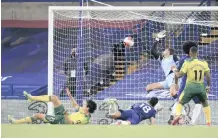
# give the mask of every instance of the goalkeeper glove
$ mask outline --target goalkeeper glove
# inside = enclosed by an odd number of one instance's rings
[[[160,32],[156,35],[156,41],[158,41],[166,36],[166,30],[164,30]]]

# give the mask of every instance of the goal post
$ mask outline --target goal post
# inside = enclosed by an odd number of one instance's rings
[[[53,27],[54,23],[53,25],[53,20],[48,20],[48,35],[49,33],[48,40],[48,95],[53,95],[53,73],[54,75],[53,68],[54,70],[53,61],[53,44],[54,46],[53,39],[54,37],[53,36],[54,32]],[[53,114],[53,106],[51,102],[48,102],[48,111],[47,113],[51,115]],[[49,10],[49,19],[53,19],[54,15],[53,17],[53,11],[51,10]]]
[[[58,6],[49,6],[49,36],[48,45],[49,49],[48,60],[48,95],[59,95],[65,107],[71,111],[71,105],[68,99],[63,93],[63,89],[70,84],[76,99],[80,102],[86,99],[91,98],[97,102],[98,106],[96,112],[92,117],[92,123],[104,123],[108,124],[113,121],[107,118],[107,108],[102,100],[109,97],[117,98],[119,104],[122,109],[126,109],[134,103],[144,101],[153,95],[158,95],[161,104],[165,106],[164,110],[158,114],[157,118],[158,124],[166,124],[170,113],[168,109],[173,102],[169,94],[169,89],[154,90],[149,94],[146,93],[145,86],[151,83],[163,81],[165,78],[158,62],[150,53],[150,49],[155,39],[155,35],[162,30],[167,30],[167,37],[162,40],[158,48],[161,52],[166,47],[170,47],[174,49],[176,54],[182,58],[184,55],[182,45],[185,41],[192,40],[199,44],[199,56],[208,62],[211,70],[212,82],[211,94],[209,97],[210,103],[213,110],[212,115],[212,119],[215,124],[218,120],[217,117],[218,111],[217,107],[218,91],[217,83],[218,77],[218,68],[217,70],[218,54],[217,48],[218,40],[218,7],[213,6],[209,7],[155,7],[151,6],[147,7],[96,7]],[[133,37],[135,45],[131,46],[121,44],[125,37]],[[193,101],[185,108],[190,114],[193,107]],[[197,124],[204,124],[204,116],[201,116]],[[72,48],[76,48],[76,53],[74,58],[71,54]],[[52,114],[52,105],[48,104],[49,108],[48,112]],[[68,60],[68,66],[64,63]],[[74,61],[69,61],[73,57]]]

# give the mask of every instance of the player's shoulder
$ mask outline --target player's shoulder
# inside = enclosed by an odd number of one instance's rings
[[[197,58],[198,61],[203,62],[207,62],[205,60],[201,58]]]
[[[200,58],[198,58],[198,62],[200,62],[204,64],[208,64],[209,63],[205,60]]]
[[[83,113],[84,113],[84,108],[83,107],[79,107],[78,110],[78,112]]]
[[[201,62],[207,63],[207,61],[203,59],[199,59],[201,58],[197,59]]]
[[[193,61],[194,60],[190,58],[186,58],[184,61],[184,63],[189,63]]]

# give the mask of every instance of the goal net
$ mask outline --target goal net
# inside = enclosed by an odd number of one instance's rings
[[[184,56],[182,48],[182,44],[189,40],[197,42],[199,46],[199,57],[205,59],[209,64],[211,70],[212,84],[209,100],[212,110],[212,123],[217,124],[218,120],[217,116],[218,114],[217,102],[218,96],[218,65],[218,51],[217,47],[218,43],[218,13],[217,8],[213,7],[49,7],[49,74],[48,85],[49,91],[61,98],[63,103],[68,110],[73,111],[71,104],[65,93],[64,88],[68,87],[73,95],[80,104],[86,99],[92,99],[96,101],[98,105],[96,112],[92,117],[92,123],[103,124],[109,124],[114,121],[107,118],[107,111],[108,107],[102,102],[106,98],[116,98],[121,109],[127,109],[134,103],[147,101],[150,97],[155,95],[160,99],[160,103],[164,108],[157,116],[157,120],[158,124],[166,124],[169,118],[170,112],[169,108],[174,102],[169,93],[169,89],[152,90],[148,95],[145,89],[146,85],[156,82],[164,81],[165,78],[159,62],[151,55],[150,51],[155,39],[156,34],[163,30],[167,30],[167,36],[159,42],[158,48],[160,52],[169,47],[174,49],[176,54],[180,57]],[[190,117],[191,116],[194,103],[192,101],[184,107]],[[122,41],[127,37],[132,37],[134,41],[133,47]],[[203,111],[197,124],[205,124]]]

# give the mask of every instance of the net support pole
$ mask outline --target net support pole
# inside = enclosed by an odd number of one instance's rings
[[[82,103],[83,93],[84,75],[83,77],[84,73],[84,63],[83,56],[84,58],[83,54],[84,50],[83,45],[83,22],[82,17],[83,11],[80,11],[79,14],[79,25],[78,36],[77,55],[77,62],[76,79],[76,91],[77,101],[80,106]],[[80,0],[80,6],[83,6],[83,0]]]
[[[49,6],[49,12],[47,13],[49,13],[48,17],[49,15],[48,28],[48,36],[49,34],[48,39],[48,94],[46,94],[50,96],[53,95],[53,74],[54,70],[53,65],[53,45],[54,47],[53,42],[55,41],[53,41],[54,25],[53,26],[54,22],[54,14],[51,8]],[[53,104],[50,102],[47,103],[48,107],[48,111],[47,114],[52,115],[53,113]]]

